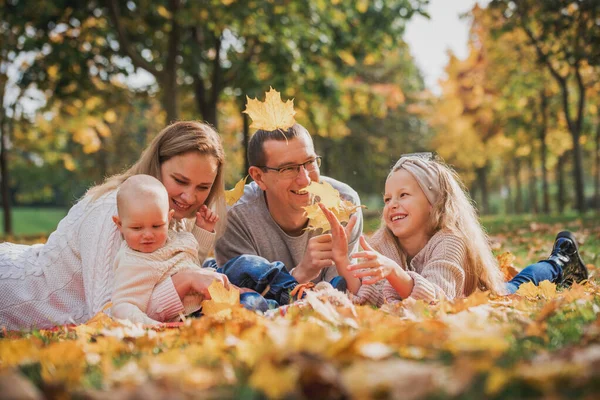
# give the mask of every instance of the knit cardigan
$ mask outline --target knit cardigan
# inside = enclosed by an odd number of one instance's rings
[[[421,251],[407,264],[406,258],[400,251],[392,234],[385,229],[379,229],[368,242],[374,249],[397,263],[415,282],[409,298],[431,302],[442,298],[451,299],[465,296],[464,290],[465,284],[465,272],[463,267],[466,263],[467,248],[464,242],[461,238],[449,231],[439,231],[434,234]],[[383,280],[373,285],[362,285],[357,294],[357,303],[379,305],[386,303],[393,303],[402,300],[396,291],[387,280]]]
[[[100,311],[110,300],[114,283],[113,262],[123,239],[112,220],[112,215],[117,215],[116,192],[112,191],[91,202],[89,197],[85,197],[71,208],[66,217],[61,220],[55,232],[50,235],[46,243],[30,246],[8,243],[0,243],[0,326],[11,330],[35,328],[45,328],[68,323],[83,323]],[[177,316],[184,308],[170,278],[155,286],[147,312],[153,319],[165,321]],[[181,220],[180,225],[193,233],[199,244],[198,258],[202,263],[210,250],[214,248],[215,234],[196,227],[193,220]]]

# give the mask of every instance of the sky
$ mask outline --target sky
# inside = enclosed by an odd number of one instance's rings
[[[405,35],[405,40],[411,48],[411,52],[425,79],[426,86],[436,94],[440,94],[438,80],[445,76],[444,69],[448,61],[447,51],[451,50],[457,57],[464,59],[467,55],[467,48],[469,24],[467,19],[461,19],[460,15],[468,11],[477,3],[485,7],[490,0],[430,0],[429,4],[426,9],[432,19],[427,19],[421,16],[414,16],[407,24]]]

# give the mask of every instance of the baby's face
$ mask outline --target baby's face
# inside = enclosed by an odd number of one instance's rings
[[[150,253],[164,246],[167,240],[169,223],[169,212],[168,207],[162,207],[158,204],[141,200],[139,203],[130,205],[121,213],[120,218],[121,224],[119,228],[128,246],[134,250],[145,253]]]

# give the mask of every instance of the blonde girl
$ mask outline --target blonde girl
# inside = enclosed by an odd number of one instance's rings
[[[359,262],[346,267],[362,280],[362,285],[357,294],[360,302],[381,305],[384,301],[393,302],[407,298],[420,299],[428,302],[467,296],[477,289],[489,290],[497,294],[514,293],[522,283],[530,281],[538,285],[543,279],[566,284],[587,279],[587,270],[579,255],[576,241],[570,232],[559,232],[549,258],[527,267],[510,282],[505,282],[496,260],[492,253],[487,236],[479,222],[475,208],[456,172],[428,152],[424,155],[411,155],[400,157],[387,177],[385,185],[384,204],[381,226],[368,242],[361,236],[361,245],[364,250],[351,256]],[[342,231],[335,228],[331,232],[340,236],[337,243],[343,243]],[[330,222],[337,223],[328,215]]]

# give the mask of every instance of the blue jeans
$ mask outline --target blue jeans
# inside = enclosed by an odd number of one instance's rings
[[[262,257],[254,255],[241,255],[228,261],[220,268],[216,271],[226,274],[230,282],[237,286],[251,289],[263,295],[267,302],[274,301],[279,305],[285,305],[290,303],[290,293],[298,284],[297,280],[288,272],[284,264],[280,261],[270,262]],[[334,288],[344,291],[348,288],[344,278],[338,276],[334,278],[330,282]]]
[[[543,281],[547,280],[551,282],[558,282],[562,276],[562,267],[552,261],[543,260],[529,266],[524,269],[510,281],[506,283],[507,290],[511,294],[515,293],[518,289],[520,285],[530,281],[537,286]]]

